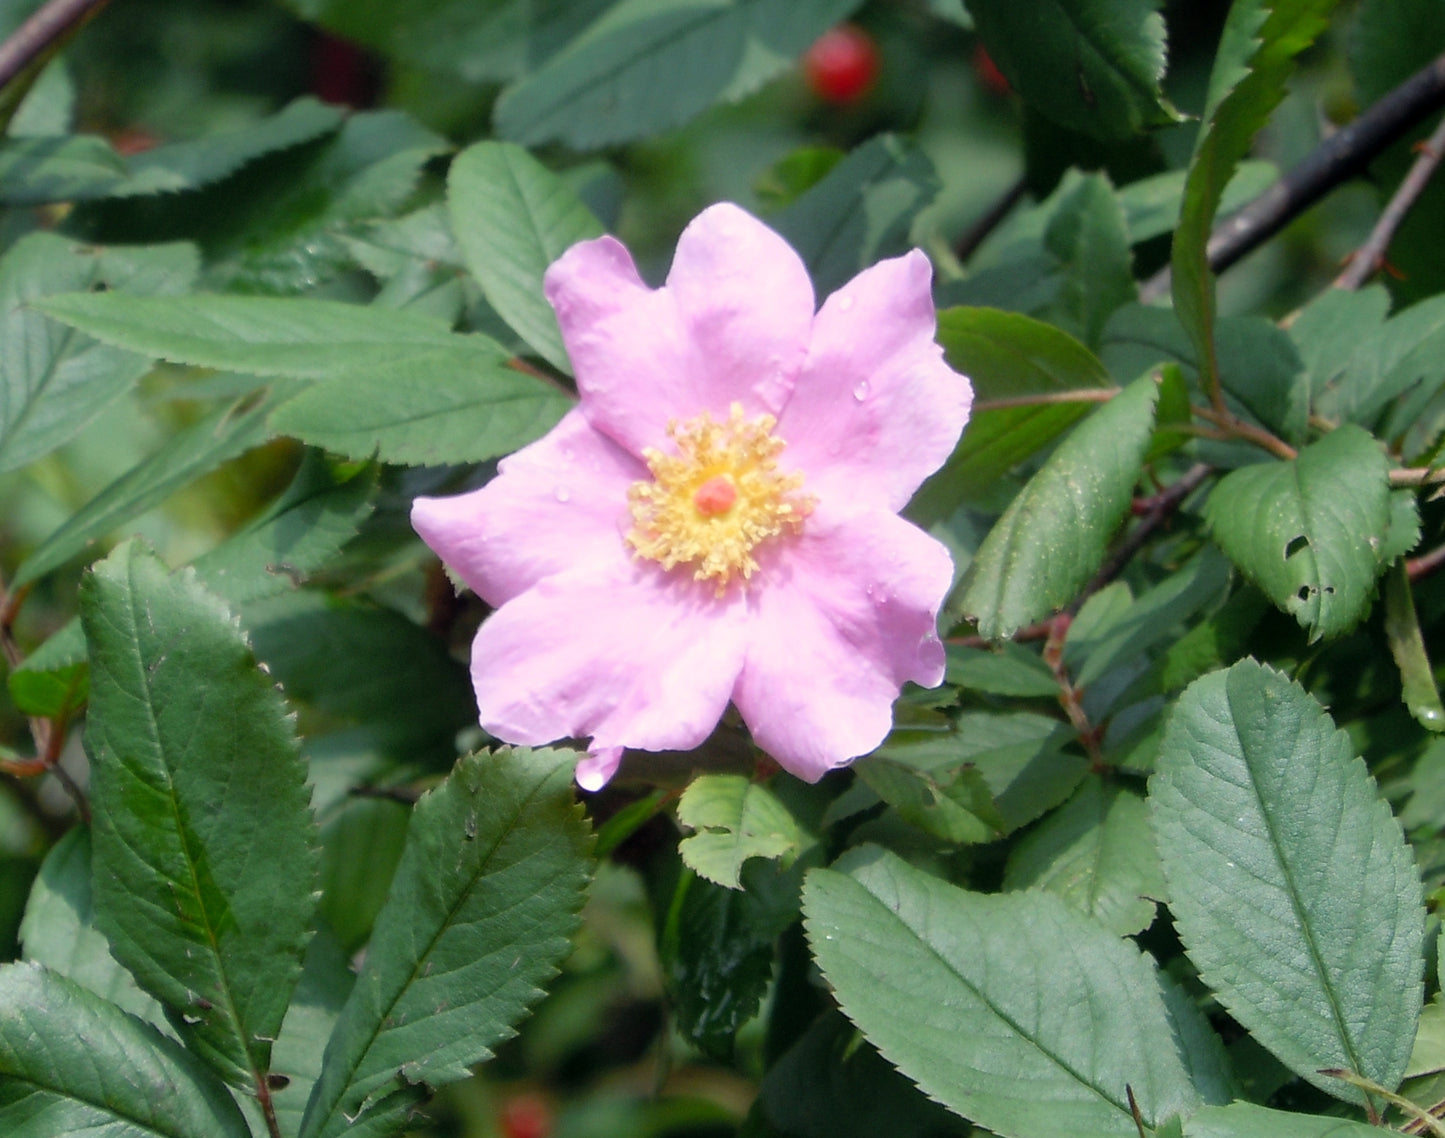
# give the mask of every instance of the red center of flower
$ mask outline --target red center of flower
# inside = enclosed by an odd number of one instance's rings
[[[697,488],[693,496],[694,503],[699,513],[707,517],[723,514],[732,508],[737,499],[738,493],[735,483],[726,475],[717,475],[710,478]]]

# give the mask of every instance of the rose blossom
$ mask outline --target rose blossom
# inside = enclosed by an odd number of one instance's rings
[[[683,751],[703,742],[732,701],[763,751],[809,782],[878,746],[891,727],[893,701],[905,680],[935,687],[945,668],[935,618],[953,577],[946,548],[897,515],[921,481],[948,457],[967,419],[973,391],[935,345],[930,263],[918,249],[864,270],[815,309],[812,285],[800,258],[779,236],[738,207],[722,203],[705,210],[682,232],[666,285],[653,291],[642,282],[626,249],[610,236],[576,244],[548,269],[544,283],[576,373],[580,402],[549,434],[504,460],[489,485],[458,497],[417,499],[411,518],[422,538],[496,611],[478,631],[471,656],[481,724],[502,741],[536,746],[565,737],[590,737],[590,755],[578,765],[578,784],[596,790],[612,776],[624,747]]]

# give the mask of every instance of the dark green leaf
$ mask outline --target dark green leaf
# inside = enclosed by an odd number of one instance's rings
[[[301,1138],[362,1137],[394,1134],[430,1089],[467,1077],[512,1030],[565,956],[586,886],[588,834],[571,793],[573,753],[539,750],[463,757],[446,783],[418,802],[387,904],[380,914],[358,980],[340,1015],[302,1125]]]
[[[1125,139],[1149,127],[1166,125],[1180,118],[1164,98],[1161,86],[1166,60],[1166,31],[1157,0],[1050,0],[1022,5],[1003,0],[969,0],[968,7],[983,41],[1000,70],[1028,104],[1065,127],[1104,139]]]
[[[269,1053],[297,978],[315,906],[315,852],[304,774],[284,704],[270,679],[260,672],[228,609],[187,574],[170,575],[156,558],[128,543],[87,576],[81,590],[82,618],[91,655],[92,695],[86,735],[96,822],[94,841],[96,922],[119,959],[143,986],[182,1016],[190,1036],[231,1081],[251,1089],[268,1068]]]
[[[880,851],[862,849],[849,858],[847,872],[814,870],[804,887],[805,924],[814,955],[846,1014],[875,1046],[928,1094],[974,1122],[1005,1135],[1057,1134],[1063,1116],[1071,1136],[1137,1138],[1124,1087],[1133,1087],[1145,1124],[1151,1126],[1201,1103],[1173,1031],[1157,975],[1146,957],[1058,899],[1045,893],[986,895],[965,892]]]
[[[482,337],[453,337],[457,346],[396,360],[382,367],[359,368],[345,376],[316,383],[279,406],[270,419],[272,430],[357,459],[378,458],[384,462],[406,465],[439,465],[475,462],[513,451],[549,431],[573,403],[563,389],[507,365],[507,354]]]
[[[1011,642],[1004,642],[994,650],[968,648],[953,644],[946,645],[947,661],[946,682],[973,691],[1024,698],[1053,698],[1059,693],[1058,682],[1037,652]]]
[[[947,517],[961,503],[991,492],[1002,475],[1043,447],[1085,415],[1100,394],[1112,386],[1109,374],[1089,350],[1065,333],[1045,323],[1020,314],[981,308],[952,308],[939,312],[938,339],[951,366],[970,377],[975,389],[975,408],[958,447],[944,466],[921,487],[910,506],[909,515],[926,524]],[[1078,401],[1064,399],[1071,390],[1081,393]]]
[[[1424,912],[1417,870],[1398,824],[1345,736],[1310,696],[1283,676],[1247,660],[1191,684],[1174,709],[1151,785],[1151,806],[1175,921],[1192,962],[1232,1015],[1296,1073],[1337,1096],[1359,1102],[1360,1093],[1318,1071],[1341,1066],[1394,1089],[1407,1066],[1422,998]]]
[[[1390,572],[1385,585],[1385,629],[1391,651],[1401,676],[1403,700],[1417,721],[1431,731],[1445,731],[1445,711],[1424,642],[1405,564],[1400,560]]]
[[[1153,425],[1158,386],[1147,376],[1131,384],[1072,432],[1016,497],[988,535],[965,576],[964,610],[975,617],[981,635],[1000,639],[1071,601],[1101,564],[1110,538],[1126,515]]]
[[[602,226],[565,181],[541,165],[523,148],[508,143],[481,142],[467,149],[453,161],[448,177],[448,201],[452,226],[472,274],[478,279],[489,302],[517,333],[548,362],[569,375],[571,369],[553,311],[543,295],[542,282],[546,268],[574,243],[602,234]]]
[[[1099,174],[1086,176],[1074,174],[1062,186],[1059,200],[1043,236],[1044,247],[1060,261],[1060,290],[1054,308],[1068,320],[1054,320],[1075,333],[1087,346],[1096,347],[1108,317],[1119,307],[1136,299],[1129,235],[1122,206],[1106,176]]]
[[[38,965],[26,963],[0,966],[0,1004],[7,1012],[0,1020],[0,1126],[10,1138],[41,1138],[83,1134],[90,1138],[251,1138],[251,1132],[224,1086],[192,1055],[148,1025],[82,987]]]
[[[103,138],[91,135],[68,136],[0,139],[0,204],[8,206],[28,206],[104,196],[126,180],[125,162]]]
[[[859,0],[622,0],[567,46],[502,95],[495,113],[498,134],[529,146],[556,139],[576,149],[587,149],[630,140],[678,126],[719,100],[736,101],[782,71],[822,33],[858,8]]]
[[[1280,608],[1292,614],[1314,639],[1339,635],[1357,623],[1367,610],[1376,579],[1386,564],[1380,559],[1392,521],[1387,459],[1374,439],[1361,429],[1348,423],[1302,450],[1294,460],[1259,463],[1230,472],[1212,491],[1204,511],[1216,541],[1235,564]]]
[[[295,1135],[299,1133],[303,1113],[321,1069],[324,1052],[340,1012],[354,985],[355,977],[341,947],[325,927],[308,944],[301,975],[272,1052],[272,1071],[288,1080],[285,1086],[272,1092],[273,1107],[284,1135]]]
[[[24,466],[68,441],[151,368],[151,359],[106,345],[58,325],[33,309],[36,301],[48,295],[93,288],[116,289],[135,294],[178,293],[190,287],[200,267],[195,248],[185,243],[152,247],[99,249],[47,233],[36,233],[18,241],[0,261],[0,342],[7,347],[0,359],[0,473]]]

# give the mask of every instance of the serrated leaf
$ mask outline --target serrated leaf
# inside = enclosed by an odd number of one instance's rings
[[[196,249],[188,244],[100,249],[48,233],[34,233],[17,242],[0,261],[0,341],[7,348],[0,358],[0,473],[22,467],[67,442],[150,369],[152,360],[75,333],[33,310],[36,302],[47,295],[92,288],[116,289],[141,294],[182,292],[190,286],[200,267]]]
[[[447,781],[417,804],[388,901],[378,918],[360,975],[338,1021],[300,1131],[303,1138],[391,1136],[431,1089],[466,1077],[514,1028],[566,954],[587,883],[589,835],[571,795],[573,754],[565,751],[505,751],[462,758]]]
[[[454,335],[440,322],[411,312],[313,299],[196,295],[160,299],[107,293],[48,297],[32,306],[102,341],[176,363],[243,372],[254,375],[325,379],[393,365],[432,353],[475,349],[483,366],[499,350],[489,339]]]
[[[1165,899],[1165,887],[1143,798],[1117,785],[1095,778],[1087,780],[1071,800],[1028,833],[1009,856],[1003,887],[1012,890],[1035,888],[1054,893],[1119,936],[1132,936],[1152,923],[1157,902]]]
[[[955,644],[946,644],[947,662],[945,682],[973,691],[1024,698],[1055,698],[1059,690],[1058,682],[1038,653],[1014,642],[1004,642],[994,650],[970,648]]]
[[[286,1086],[272,1090],[272,1104],[283,1135],[299,1134],[303,1113],[321,1069],[324,1052],[340,1012],[354,985],[355,975],[334,936],[324,926],[308,944],[301,974],[272,1053],[273,1072],[287,1079]]]
[[[1223,1106],[1207,1106],[1184,1121],[1184,1138],[1378,1138],[1380,1128],[1338,1117],[1289,1113],[1244,1102],[1238,1102]]]
[[[693,780],[678,803],[678,821],[697,832],[679,843],[678,850],[685,864],[703,878],[731,889],[741,889],[739,877],[743,863],[752,858],[782,860],[785,868],[801,849],[803,836],[790,811],[764,786],[739,775],[703,775]]]
[[[1203,511],[1216,541],[1233,562],[1279,607],[1294,616],[1315,640],[1345,632],[1364,616],[1377,578],[1386,565],[1380,558],[1392,523],[1388,462],[1376,441],[1363,429],[1347,423],[1299,452],[1294,460],[1259,463],[1230,472],[1214,487]]]
[[[897,741],[853,765],[858,778],[895,809],[904,821],[951,843],[969,844],[993,841],[1007,833],[1008,826],[993,800],[987,780],[972,766],[946,766],[929,768],[888,758],[889,752],[900,753],[906,745]]]
[[[7,206],[34,206],[52,202],[78,200],[103,196],[126,180],[125,162],[102,137],[90,135],[67,136],[0,139],[0,204]]]
[[[85,740],[91,763],[96,922],[117,957],[144,987],[184,1018],[186,1036],[236,1085],[253,1089],[268,1067],[269,1053],[297,978],[315,907],[315,849],[305,774],[284,704],[270,679],[260,670],[225,604],[185,574],[171,575],[155,557],[127,543],[94,569],[81,585],[81,615],[91,655],[92,693]]]
[[[1105,174],[1079,175],[1071,171],[1058,195],[1060,199],[1043,234],[1043,245],[1060,263],[1060,287],[1054,310],[1066,318],[1053,320],[1074,332],[1085,344],[1096,348],[1105,324],[1114,310],[1136,299],[1129,239],[1123,208]]]
[[[810,272],[819,298],[828,295],[863,269],[882,259],[904,253],[912,246],[909,235],[913,218],[934,199],[942,184],[931,162],[921,150],[895,135],[882,133],[855,149],[820,181],[769,221],[800,255]]]
[[[1194,345],[1207,390],[1217,385],[1219,372],[1214,341],[1216,311],[1214,278],[1207,260],[1207,242],[1223,193],[1259,129],[1282,97],[1296,57],[1322,32],[1333,0],[1242,0],[1231,6],[1212,71],[1203,122],[1189,170],[1179,223],[1174,238],[1171,257],[1173,306]]]
[[[32,887],[20,929],[25,958],[43,966],[85,988],[124,1011],[156,1024],[164,1021],[162,1006],[140,989],[132,975],[116,961],[104,936],[95,928],[92,892],[92,853],[89,827],[79,826],[67,833],[49,852]]]
[[[546,268],[574,243],[601,235],[603,227],[567,182],[537,162],[526,150],[513,144],[483,141],[468,148],[453,161],[448,176],[448,204],[452,226],[470,269],[490,303],[517,333],[547,361],[568,375],[571,367],[553,311],[543,295],[542,282]]]
[[[969,0],[968,8],[990,55],[1011,85],[1028,104],[1063,126],[1104,139],[1126,139],[1150,127],[1170,124],[1180,117],[1164,98],[1161,85],[1166,63],[1166,31],[1158,0],[1054,0],[1022,6],[1005,0]]]
[[[573,402],[560,387],[506,365],[509,356],[495,345],[478,337],[453,337],[478,343],[409,356],[380,367],[359,368],[347,375],[314,384],[285,402],[270,415],[272,430],[357,459],[376,457],[383,462],[406,465],[439,465],[475,462],[511,452],[543,435],[562,418]]]
[[[576,149],[589,149],[639,138],[678,126],[719,100],[737,100],[782,71],[829,27],[847,17],[861,0],[621,0],[591,27],[529,75],[503,93],[495,112],[497,134],[528,146],[556,139]]]
[[[1052,895],[1040,893],[985,895],[965,892],[878,850],[851,854],[846,871],[814,870],[804,886],[805,925],[814,955],[844,1011],[875,1046],[928,1094],[965,1117],[1001,1134],[1024,1136],[1058,1134],[1060,1117],[1067,1117],[1070,1136],[1138,1136],[1124,1089],[1132,1086],[1147,1126],[1201,1104],[1177,1046],[1156,973],[1146,957]]]
[[[1071,601],[1102,563],[1110,538],[1126,515],[1152,430],[1158,387],[1150,377],[1136,381],[1095,412],[1065,439],[1009,506],[985,539],[964,578],[963,610],[975,618],[982,636],[1001,639]]]
[[[1296,1073],[1340,1098],[1359,1103],[1359,1091],[1317,1072],[1324,1068],[1347,1068],[1390,1088],[1397,1086],[1408,1061],[1422,998],[1424,912],[1418,875],[1403,833],[1348,740],[1314,699],[1285,677],[1249,659],[1198,680],[1180,697],[1165,735],[1151,787],[1151,807],[1176,926],[1201,977],[1240,1023]]]
[[[938,313],[938,339],[951,366],[973,380],[976,406],[967,429],[950,459],[919,490],[909,508],[909,515],[924,524],[948,517],[960,503],[992,491],[999,478],[1073,425],[1094,406],[1099,393],[1113,387],[1107,371],[1091,352],[1067,333],[1025,315],[984,308],[954,307]],[[1079,400],[1059,402],[1070,390],[1080,392]],[[998,401],[1023,400],[1019,406],[989,406]],[[1037,395],[1039,402],[1026,402]]]
[[[251,1131],[224,1086],[195,1057],[168,1038],[88,990],[34,963],[0,966],[0,1004],[7,1012],[0,1020],[0,1126],[10,1138],[43,1138],[84,1133],[88,1138],[193,1138],[201,1134],[222,1138],[251,1138]]]
[[[246,398],[217,408],[173,435],[158,451],[105,488],[39,544],[17,570],[14,579],[17,586],[37,579],[79,554],[124,523],[162,501],[179,488],[265,441],[269,436],[266,424],[275,397],[264,397],[258,402]]]

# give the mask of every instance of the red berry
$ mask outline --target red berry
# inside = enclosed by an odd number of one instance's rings
[[[976,75],[986,89],[996,96],[1008,96],[1012,91],[1007,79],[998,68],[982,44],[981,42],[975,45],[973,56],[973,68]]]
[[[804,74],[811,89],[821,98],[832,103],[845,104],[857,101],[869,90],[878,75],[880,62],[878,50],[868,33],[853,25],[845,24],[830,29],[811,46],[803,57]]]
[[[524,1092],[508,1098],[502,1106],[499,1129],[504,1138],[549,1138],[553,1128],[552,1110],[546,1100],[536,1093]]]

